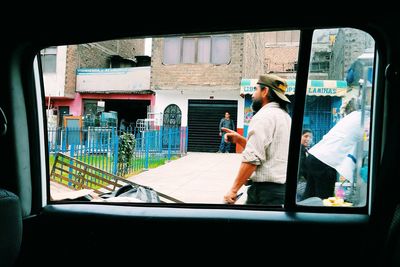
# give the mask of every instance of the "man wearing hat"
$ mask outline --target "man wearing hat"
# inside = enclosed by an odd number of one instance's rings
[[[291,120],[287,110],[287,106],[290,101],[285,95],[287,84],[285,80],[273,74],[261,75],[257,83],[256,89],[252,97],[253,102],[252,107],[256,114],[253,116],[249,125],[247,140],[236,132],[223,128],[226,140],[237,143],[245,148],[242,154],[242,161],[237,175],[230,190],[224,197],[224,201],[229,204],[234,204],[236,200],[238,192],[243,185],[251,178],[252,183],[247,192],[247,197],[246,204],[281,205],[284,203],[285,193],[286,171],[287,165]]]

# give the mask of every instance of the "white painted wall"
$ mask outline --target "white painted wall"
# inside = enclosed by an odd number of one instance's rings
[[[45,94],[45,96],[65,96],[65,86],[66,66],[66,62],[67,46],[57,46],[56,67],[56,73],[44,73],[43,75]]]
[[[151,71],[150,67],[133,67],[129,68],[85,68],[77,70],[77,80],[76,91],[79,92],[127,92],[131,92],[143,90],[149,90],[150,86],[150,77]]]
[[[147,56],[151,57],[152,53],[152,38],[145,38],[145,50],[144,54]]]
[[[182,114],[182,126],[185,127],[187,126],[188,116],[188,99],[202,99],[206,100],[213,96],[213,100],[237,100],[238,104],[237,111],[238,109],[237,120],[237,128],[243,128],[244,116],[244,99],[239,95],[241,90],[221,90],[203,89],[201,90],[156,90],[154,111],[157,113],[164,112],[164,110],[168,105],[173,104],[178,105],[181,110]]]

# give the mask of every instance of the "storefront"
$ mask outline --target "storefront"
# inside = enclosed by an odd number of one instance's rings
[[[172,106],[179,111],[179,126],[183,128],[188,127],[188,151],[195,152],[210,152],[214,153],[218,151],[221,140],[219,133],[219,121],[224,117],[225,112],[229,112],[238,132],[242,134],[243,120],[242,116],[243,106],[243,100],[238,94],[239,88],[234,90],[218,89],[204,87],[199,90],[181,89],[183,90],[156,90],[155,107],[155,112],[162,114],[167,114],[168,108]],[[240,146],[231,145],[231,152],[241,152]],[[163,119],[165,126],[168,121],[165,115]]]
[[[329,129],[335,125],[339,118],[339,112],[342,102],[342,98],[347,94],[347,82],[339,80],[308,80],[307,95],[304,118],[303,121],[303,128],[310,128],[314,133],[314,142],[318,142]],[[253,115],[253,112],[251,106],[252,102],[251,97],[256,87],[257,79],[242,79],[241,84],[241,96],[244,97],[244,136],[247,136],[247,131],[249,123]],[[295,80],[287,80],[288,86],[286,94],[293,104],[289,104],[289,111],[292,115],[292,107],[294,102],[295,86]]]

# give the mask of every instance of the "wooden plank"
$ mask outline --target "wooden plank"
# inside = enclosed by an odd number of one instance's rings
[[[64,154],[60,153],[58,153],[57,157],[62,157],[60,158],[65,159],[69,161],[73,161],[84,166],[88,166],[86,167],[95,171],[97,171],[101,173],[107,174],[109,176],[114,178],[115,179],[124,179],[111,173],[105,171],[96,167],[90,165],[84,162],[74,158],[72,158]],[[63,164],[67,164],[68,163],[62,160]],[[56,159],[57,161],[57,158]]]
[[[100,169],[92,166],[74,158],[68,156],[59,152],[56,157],[55,160],[50,177],[54,181],[64,185],[63,182],[73,184],[80,188],[91,189],[97,194],[106,193],[97,189],[89,188],[88,184],[94,185],[99,187],[99,189],[104,189],[109,192],[116,191],[114,190],[128,184],[134,186],[141,187],[152,190],[157,193],[162,203],[167,203],[164,199],[174,203],[183,203],[183,202],[174,198],[159,192],[149,187],[134,183],[121,177],[119,177]],[[75,178],[71,179],[63,175],[71,175]],[[76,188],[69,186],[69,188],[76,190]],[[107,177],[106,179],[98,174],[100,174]],[[90,179],[88,179],[93,177],[94,181]]]
[[[78,181],[62,175],[55,173],[53,175],[59,178],[64,181],[73,182],[74,184],[81,185],[85,185],[85,188],[89,188],[92,189],[86,184],[91,184],[95,186],[106,189],[110,191],[114,191],[109,188],[109,185],[100,184],[96,182],[89,180],[83,180],[83,182]],[[80,176],[76,176],[75,174],[70,174],[72,175],[80,178],[74,178],[77,179],[82,180]],[[122,187],[122,185],[119,185],[118,188]],[[58,180],[53,179],[56,181]]]
[[[56,159],[54,163],[52,172],[52,176],[56,176],[61,179],[79,185],[87,184],[91,184],[105,189],[109,191],[113,191],[117,188],[121,187],[125,184],[129,184],[129,181],[125,181],[117,176],[111,174],[102,170],[89,165],[85,163],[75,159],[67,156],[61,153],[57,153]],[[74,180],[72,180],[61,175],[57,175],[57,171],[73,176],[75,180]],[[104,174],[106,178],[91,172],[86,169],[90,169],[99,173]],[[75,181],[77,180],[82,180],[82,183]],[[82,165],[79,167],[73,164]],[[75,173],[70,170],[71,169],[75,170]],[[99,182],[99,181],[104,182],[104,184]],[[94,180],[87,178],[94,178]],[[110,185],[114,187],[110,188]],[[85,186],[87,188],[91,188],[86,186]],[[112,181],[112,179],[116,181]],[[109,176],[110,180],[108,178]]]
[[[84,174],[102,181],[107,183],[116,187],[120,187],[123,185],[118,184],[118,179],[116,183],[112,181],[104,178],[96,174],[84,171],[73,165],[69,164],[65,164],[64,166],[66,166]],[[75,175],[73,176],[81,178],[83,177],[79,175],[72,172],[68,170],[63,169],[58,167],[55,167],[55,170],[59,170],[60,172],[64,172],[68,174]],[[113,179],[115,179],[114,176]],[[88,179],[86,178],[85,178],[83,179]],[[89,181],[91,181],[90,179]]]
[[[52,180],[59,183],[63,185],[66,185],[60,181],[64,181],[68,183],[70,183],[69,182],[74,184],[78,186],[79,188],[78,190],[83,188],[85,189],[89,189],[93,190],[97,193],[99,194],[103,192],[99,191],[96,189],[91,188],[85,185],[70,179],[67,177],[62,176],[58,174],[55,174],[53,175],[61,179],[59,180]],[[72,189],[77,190],[76,188],[69,186],[68,187]]]

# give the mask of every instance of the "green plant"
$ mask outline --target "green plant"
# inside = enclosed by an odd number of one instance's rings
[[[133,156],[134,149],[135,147],[136,141],[133,134],[129,133],[124,133],[119,136],[118,158],[118,175],[124,175],[127,173],[129,165]]]

